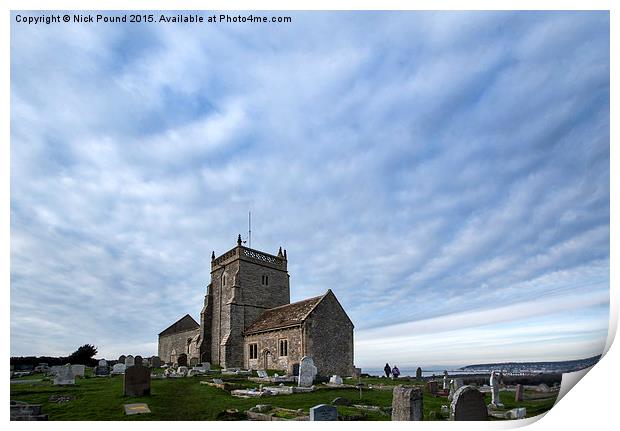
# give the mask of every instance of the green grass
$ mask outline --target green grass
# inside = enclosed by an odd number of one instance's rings
[[[270,404],[275,407],[304,410],[305,414],[309,414],[309,408],[318,404],[328,404],[337,397],[347,398],[355,404],[372,405],[391,408],[392,392],[388,390],[375,390],[363,389],[361,400],[357,389],[345,388],[322,388],[314,392],[299,394],[274,396],[262,398],[245,399],[233,397],[226,391],[206,385],[199,384],[200,379],[209,381],[215,376],[171,379],[152,379],[151,384],[151,396],[130,398],[122,396],[123,376],[115,376],[108,378],[91,378],[77,379],[75,386],[58,387],[46,382],[35,385],[21,384],[11,385],[11,399],[31,403],[43,405],[43,412],[49,415],[49,420],[214,420],[225,419],[224,411],[228,409],[236,409],[242,412],[258,404]],[[518,407],[527,407],[528,416],[540,414],[550,409],[556,399],[530,400],[514,403],[514,393],[501,393],[501,398],[507,409]],[[338,406],[340,417],[360,417],[364,420],[390,420],[389,414],[359,410],[352,407]],[[436,419],[442,419],[439,414],[441,405],[450,405],[446,398],[435,398],[424,392],[424,418],[429,418],[430,412],[435,411]],[[125,416],[122,404],[147,402],[152,414]],[[224,380],[247,388],[258,387],[257,383],[248,381],[242,377],[225,376]],[[49,402],[49,397],[56,394],[63,394],[75,396],[74,400],[60,404]],[[363,383],[372,383],[371,379],[363,379]],[[32,380],[40,376],[27,376]],[[487,403],[491,402],[488,394]]]

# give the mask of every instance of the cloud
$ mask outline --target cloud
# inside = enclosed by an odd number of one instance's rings
[[[232,247],[237,234],[246,230],[248,210],[253,214],[253,246],[270,253],[282,246],[288,250],[293,301],[333,290],[356,325],[359,359],[382,362],[369,348],[390,328],[412,328],[418,331],[410,343],[435,358],[466,354],[452,343],[458,334],[467,348],[492,356],[571,357],[596,350],[605,337],[600,322],[606,321],[605,298],[609,285],[609,14],[602,12],[378,12],[324,13],[298,12],[293,24],[272,27],[215,25],[198,30],[190,26],[12,26],[11,33],[11,305],[12,354],[68,354],[83,342],[98,344],[101,355],[154,354],[156,334],[187,312],[197,318],[209,278],[210,251],[220,254]],[[556,329],[547,349],[539,332],[523,332],[523,318],[537,319],[547,303],[554,312],[542,323]],[[578,331],[563,314],[579,309],[590,332]],[[487,321],[518,337],[504,347],[502,332],[485,330]],[[409,348],[410,361],[423,359]]]

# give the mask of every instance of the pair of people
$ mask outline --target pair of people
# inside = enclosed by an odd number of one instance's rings
[[[400,374],[400,372],[397,366],[395,365],[392,369],[388,363],[385,364],[384,370],[386,377],[389,378],[391,373],[393,379],[397,379]]]

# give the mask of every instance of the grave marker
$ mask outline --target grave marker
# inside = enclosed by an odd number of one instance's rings
[[[338,417],[337,409],[333,406],[325,404],[321,404],[310,408],[310,421],[336,421]]]
[[[456,421],[483,421],[488,419],[487,406],[485,405],[484,396],[482,393],[472,386],[467,385],[461,387],[455,392],[450,408],[451,418]]]
[[[393,389],[392,412],[392,421],[423,421],[423,402],[422,389],[415,387],[408,387],[398,386]]]

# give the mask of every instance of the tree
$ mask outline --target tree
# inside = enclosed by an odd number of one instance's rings
[[[94,345],[86,344],[80,347],[67,358],[69,363],[74,364],[81,364],[89,366],[94,366],[96,361],[92,358],[97,354],[97,349]]]

